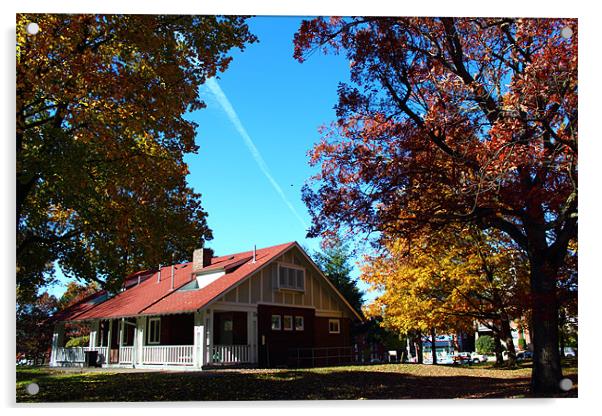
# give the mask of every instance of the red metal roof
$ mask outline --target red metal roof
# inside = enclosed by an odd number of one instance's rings
[[[104,302],[77,312],[65,314],[66,318],[56,319],[61,321],[103,319],[186,312],[198,310],[239,282],[246,278],[291,247],[296,245],[295,241],[283,244],[256,250],[256,263],[252,261],[253,252],[249,251],[240,253],[212,258],[211,264],[202,271],[218,271],[223,269],[228,272],[203,288],[191,290],[179,291],[176,290],[193,280],[192,263],[186,263],[174,265],[174,281],[172,290],[171,275],[172,266],[161,267],[160,281],[158,281],[158,271],[146,278],[140,283],[118,294]]]
[[[74,319],[77,316],[91,309],[97,305],[101,302],[105,300],[108,294],[104,289],[100,291],[90,295],[70,306],[54,314],[47,322],[69,321]]]

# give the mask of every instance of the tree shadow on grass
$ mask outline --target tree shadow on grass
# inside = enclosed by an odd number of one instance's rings
[[[28,379],[23,375],[17,385],[17,402],[158,401],[224,401],[247,400],[318,400],[399,399],[484,398],[529,397],[529,377],[505,378],[462,376],[419,376],[395,372],[332,370],[325,372],[301,371],[291,370],[275,372],[153,372],[119,373],[79,373],[57,376],[36,377],[41,392],[33,396],[28,395],[25,389]],[[560,397],[577,397],[577,388],[573,389]],[[570,377],[576,385],[577,375]]]

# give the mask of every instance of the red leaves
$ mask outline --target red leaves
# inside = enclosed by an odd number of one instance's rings
[[[310,200],[316,229],[336,231],[349,227],[358,231],[389,229],[393,223],[396,230],[406,232],[431,223],[476,219],[481,215],[493,215],[493,219],[520,223],[525,208],[535,217],[546,207],[554,218],[574,189],[576,179],[577,101],[577,39],[576,22],[569,19],[500,19],[366,18],[327,19],[319,18],[304,22],[295,38],[295,57],[299,60],[319,46],[344,51],[349,61],[353,84],[340,86],[336,125],[323,134],[323,139],[310,153],[310,164],[322,166],[314,180],[329,184],[327,194],[318,192]],[[561,38],[560,31],[567,24],[575,30],[573,39]],[[397,221],[406,216],[413,219]]]

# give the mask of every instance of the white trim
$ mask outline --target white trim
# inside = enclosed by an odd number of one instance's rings
[[[234,311],[253,312],[258,310],[256,304],[249,304],[230,302],[220,302],[213,303],[212,307],[214,310],[223,311]]]
[[[273,331],[281,331],[282,329],[282,316],[279,314],[271,314],[270,319],[270,330]],[[274,317],[278,317],[278,327],[276,328],[274,328],[274,324],[273,319]]]
[[[304,331],[304,316],[300,315],[302,316],[295,315],[294,318],[294,327],[295,331]],[[298,328],[297,323],[297,319],[300,318],[301,320],[301,324]]]
[[[321,310],[316,310],[315,315],[317,317],[321,317],[340,318],[344,318],[343,312],[341,311],[328,310],[320,309]]]
[[[257,304],[257,305],[278,306],[290,308],[296,308],[311,309],[315,310],[317,309],[313,306],[301,305],[293,305],[282,303],[266,302],[262,302]]]
[[[328,323],[329,327],[329,334],[340,334],[341,332],[341,324],[340,319],[336,318],[334,319],[329,319]],[[336,323],[337,325],[337,326],[336,330],[332,330],[331,332],[331,323]]]
[[[147,324],[148,326],[147,337],[146,344],[150,346],[155,345],[159,345],[161,340],[161,317],[150,317]],[[151,330],[153,321],[154,322],[158,322],[158,340],[156,341],[152,341],[151,338],[152,331]]]
[[[289,291],[295,293],[304,293],[306,289],[306,279],[307,271],[304,267],[291,263],[284,261],[276,261],[277,266],[276,269],[277,270],[276,285],[276,289],[283,291]],[[294,287],[289,286],[288,281],[284,287],[281,286],[280,279],[281,275],[280,274],[283,267],[288,269],[299,270],[303,272],[303,287],[298,289],[297,284],[297,278],[296,273],[294,277],[295,283]],[[294,298],[293,301],[294,304]]]

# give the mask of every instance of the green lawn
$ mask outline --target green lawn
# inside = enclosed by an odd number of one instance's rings
[[[506,370],[494,369],[491,364],[468,367],[438,366],[411,364],[385,364],[365,366],[352,366],[291,370],[219,370],[198,372],[136,371],[108,371],[57,370],[45,368],[17,368],[17,402],[133,401],[282,400],[345,399],[399,399],[528,397],[530,370],[526,365],[516,370]],[[577,397],[577,367],[575,362],[567,364],[563,374],[573,380],[574,388],[561,397]],[[38,394],[31,396],[26,391],[26,386],[33,381],[41,387]]]

